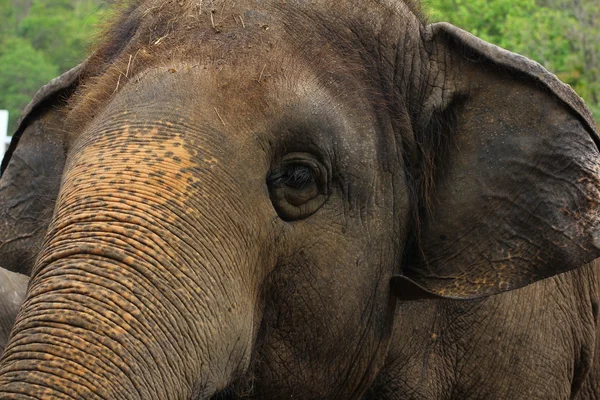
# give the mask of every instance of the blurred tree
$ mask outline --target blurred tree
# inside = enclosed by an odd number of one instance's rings
[[[98,23],[105,13],[104,0],[0,0],[0,64],[2,68],[0,75],[0,109],[8,109],[10,114],[9,125],[9,132],[13,131],[21,111],[40,87],[52,78],[74,66],[83,59],[94,37]]]
[[[2,68],[0,75],[0,108],[7,109],[10,117],[9,132],[13,131],[22,109],[31,99],[40,87],[58,74],[57,66],[48,61],[41,52],[33,48],[27,40],[17,37],[12,37],[4,40],[0,53],[0,64]]]
[[[14,10],[9,0],[0,0],[0,38],[6,35],[12,31],[16,28],[16,24],[14,22]]]
[[[20,23],[18,29],[18,35],[28,40],[35,49],[43,52],[50,61],[57,65],[60,71],[65,71],[81,61],[91,41],[93,28],[98,22],[99,13],[95,12],[99,6],[92,1],[52,0],[34,0],[28,14]]]
[[[576,49],[584,61],[582,74],[587,90],[582,92],[584,96],[589,97],[596,106],[600,117],[600,5],[597,0],[573,0],[574,6],[572,10],[577,23],[576,28],[571,31],[576,41]]]
[[[499,45],[502,42],[505,31],[505,26],[508,20],[520,17],[525,17],[532,14],[535,8],[535,0],[426,0],[425,5],[429,10],[432,19],[436,21],[444,20],[452,23],[464,29],[485,40]]]

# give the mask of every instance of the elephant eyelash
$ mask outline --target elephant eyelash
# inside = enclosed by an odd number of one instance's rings
[[[268,182],[273,185],[280,186],[284,185],[294,189],[301,190],[315,182],[314,170],[309,166],[301,164],[292,164],[279,171],[275,172],[268,178]]]

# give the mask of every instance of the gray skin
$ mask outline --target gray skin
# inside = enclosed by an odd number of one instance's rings
[[[598,332],[598,301],[599,291],[598,262],[594,264],[505,294],[477,300],[456,302],[446,300],[406,302],[398,307],[394,327],[394,335],[385,366],[364,400],[412,399],[600,399],[600,336]]]
[[[274,2],[139,2],[123,12],[93,55],[82,65],[46,86],[30,105],[18,129],[2,177],[2,206],[18,204],[37,221],[21,236],[18,222],[2,222],[16,231],[1,240],[15,244],[6,268],[31,273],[31,283],[0,364],[0,399],[202,399],[217,398],[382,399],[597,398],[598,266],[577,268],[599,257],[600,166],[597,133],[587,108],[575,93],[534,62],[487,44],[448,24],[424,25],[411,7],[396,1]],[[19,174],[30,168],[32,177],[49,176],[49,189],[29,197]]]
[[[65,158],[65,136],[61,126],[60,114],[53,111],[53,107],[60,103],[60,99],[56,98],[57,91],[67,94],[71,76],[76,76],[77,67],[70,73],[66,73],[47,85],[36,96],[24,111],[24,117],[20,122],[20,128],[24,134],[20,137],[18,149],[12,145],[3,161],[3,173],[0,182],[0,324],[0,356],[3,351],[20,305],[24,299],[29,275],[49,224],[57,196]],[[12,168],[5,169],[9,159]]]
[[[27,276],[9,271],[0,267],[0,356],[8,340],[9,334],[19,309],[25,297],[26,290],[29,279]]]

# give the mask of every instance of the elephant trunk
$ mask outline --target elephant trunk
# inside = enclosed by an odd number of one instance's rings
[[[255,332],[257,289],[251,284],[252,268],[262,250],[249,248],[250,224],[236,221],[236,208],[229,210],[233,197],[224,190],[211,196],[190,195],[190,185],[198,186],[201,173],[187,174],[180,165],[170,174],[168,160],[139,171],[123,160],[123,151],[104,156],[97,144],[81,150],[71,162],[58,199],[56,212],[33,273],[29,291],[0,364],[0,399],[52,398],[57,399],[169,399],[208,398],[228,385],[247,368]],[[220,173],[212,168],[200,187],[208,192]],[[172,154],[182,148],[163,141],[162,147],[179,164],[182,157]],[[90,172],[102,168],[102,176],[94,178]],[[101,141],[117,141],[106,133]],[[228,183],[227,190],[235,190],[235,185]]]
[[[247,350],[241,336],[229,341],[233,331],[244,333],[244,322],[235,316],[235,304],[223,304],[217,293],[206,297],[202,307],[196,306],[186,290],[208,290],[204,288],[186,288],[188,278],[182,275],[167,276],[165,269],[146,261],[135,260],[123,250],[115,251],[113,247],[88,244],[62,250],[61,258],[44,265],[32,284],[0,366],[0,398],[20,398],[16,393],[42,398],[131,399],[164,399],[187,398],[193,394],[205,398],[228,384],[237,371],[233,368],[242,364]],[[175,290],[164,288],[176,283]]]

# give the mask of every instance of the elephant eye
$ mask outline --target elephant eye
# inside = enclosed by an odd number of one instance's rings
[[[267,179],[271,200],[276,211],[283,220],[290,221],[304,218],[312,214],[323,204],[326,199],[325,195],[326,189],[325,169],[310,155],[301,153],[290,154],[283,158],[281,164],[271,172]]]

